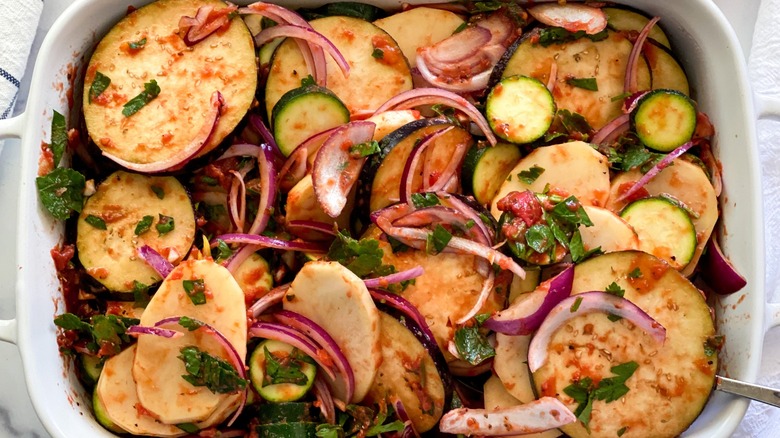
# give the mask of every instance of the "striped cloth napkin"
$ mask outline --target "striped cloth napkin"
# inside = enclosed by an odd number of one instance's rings
[[[25,72],[28,57],[36,32],[39,19],[43,9],[43,0],[0,0],[0,120],[11,116],[22,78]]]

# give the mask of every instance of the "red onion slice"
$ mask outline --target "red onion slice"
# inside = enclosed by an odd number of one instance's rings
[[[236,349],[224,335],[211,325],[201,321],[197,321],[202,326],[197,329],[213,337],[225,350],[228,354],[231,364],[236,370],[241,378],[245,380],[249,385],[249,379],[247,373],[245,364],[243,359]],[[229,428],[240,415],[246,403],[248,387],[241,391],[241,401],[238,408],[227,424]],[[166,318],[155,323],[155,327],[159,327],[171,324],[178,324],[183,316],[175,316]]]
[[[253,324],[249,330],[249,336],[275,340],[291,345],[313,359],[328,376],[332,379],[336,378],[333,368],[333,359],[321,348],[317,346],[305,335],[291,328],[275,323],[259,321]]]
[[[355,386],[354,372],[349,362],[336,342],[327,331],[313,321],[300,314],[290,311],[282,310],[274,314],[275,319],[284,324],[305,334],[328,353],[329,356],[333,359],[333,363],[344,381],[345,385],[345,400],[351,400],[354,394]]]
[[[440,419],[440,431],[445,433],[454,434],[497,436],[519,435],[541,432],[557,428],[578,421],[573,413],[561,402],[557,398],[549,397],[543,397],[538,400],[512,407],[494,410],[460,408],[449,411]]]
[[[482,90],[487,86],[492,71],[492,67],[475,73],[471,76],[467,78],[439,78],[444,74],[438,74],[434,72],[435,68],[428,66],[429,61],[425,57],[421,56],[417,58],[417,68],[422,78],[430,84],[447,91],[461,93],[465,93]]]
[[[362,157],[355,158],[350,151],[351,146],[367,142],[372,140],[376,126],[373,122],[361,121],[355,121],[342,126],[335,130],[322,145],[317,153],[312,170],[312,184],[318,202],[325,213],[334,218],[340,215],[347,202],[347,197],[351,189],[357,180],[366,158]]]
[[[547,82],[546,86],[550,93],[554,93],[555,86],[557,81],[558,66],[554,59],[551,63],[550,71]]]
[[[633,93],[638,92],[638,71],[640,55],[641,55],[644,44],[651,30],[660,19],[660,17],[656,16],[647,23],[640,32],[635,42],[629,57],[626,69],[626,74],[624,84],[624,92]]]
[[[606,292],[594,291],[573,295],[563,300],[554,307],[547,316],[531,341],[528,352],[528,362],[529,368],[532,373],[544,365],[547,360],[548,350],[551,339],[555,332],[570,320],[578,316],[599,312],[624,318],[652,337],[658,344],[663,344],[666,337],[666,329],[643,310],[627,299]]]
[[[491,39],[492,35],[490,31],[483,27],[477,25],[475,26],[470,26],[460,32],[441,41],[429,47],[424,47],[420,49],[420,56],[425,56],[440,63],[450,64],[458,62],[474,56],[479,52],[480,48],[485,46]]]
[[[251,256],[255,252],[262,248],[262,246],[256,245],[245,245],[231,255],[227,260],[221,264],[232,273],[235,273],[239,266]]]
[[[498,141],[489,126],[488,122],[476,107],[465,99],[458,95],[449,91],[435,88],[418,88],[401,93],[390,99],[379,107],[374,113],[375,115],[391,109],[408,109],[419,106],[439,103],[451,107],[460,111],[467,115],[480,129],[487,138],[491,145],[495,145]]]
[[[274,26],[263,30],[255,36],[255,43],[259,46],[279,37],[288,37],[303,40],[317,45],[323,48],[331,57],[336,63],[341,70],[344,77],[348,79],[350,68],[349,64],[335,45],[324,36],[310,27],[306,27],[292,24]]]
[[[263,121],[261,117],[254,114],[249,115],[249,122],[253,129],[260,134],[265,144],[271,149],[274,159],[274,163],[277,164],[285,159],[285,158],[278,146],[272,134]],[[253,154],[251,155],[255,156],[258,154]]]
[[[616,202],[620,202],[626,199],[630,199],[635,193],[641,189],[660,172],[676,159],[683,154],[693,146],[694,146],[695,142],[691,141],[680,146],[668,154],[662,159],[646,173],[632,186],[626,191],[616,198]]]
[[[619,136],[628,131],[630,124],[630,118],[628,114],[622,114],[605,125],[595,133],[593,139],[590,141],[594,144],[598,145],[611,142],[617,139]]]
[[[437,139],[441,137],[454,128],[454,126],[450,126],[424,136],[419,143],[415,144],[405,163],[401,177],[399,190],[400,196],[400,202],[406,203],[412,206],[412,202],[411,198],[413,181],[417,173],[418,164],[420,159],[429,146],[433,145]]]
[[[174,268],[173,264],[166,259],[154,249],[146,244],[136,249],[139,255],[139,256],[160,275],[163,279],[167,277]]]
[[[416,267],[384,276],[370,279],[363,280],[366,287],[369,288],[384,288],[391,284],[399,283],[413,279],[423,275],[424,271],[423,267],[417,265]]]
[[[539,328],[552,309],[571,294],[574,276],[574,267],[570,266],[535,290],[524,300],[494,315],[483,323],[483,327],[487,328],[496,332],[509,335],[527,335]]]
[[[221,240],[228,244],[232,243],[258,245],[263,247],[286,250],[301,251],[326,252],[327,248],[319,243],[293,241],[289,241],[260,235],[246,234],[224,234],[211,241],[211,248],[218,246],[217,240]]]
[[[426,190],[434,192],[444,190],[448,183],[454,179],[456,179],[460,171],[462,162],[468,149],[468,145],[465,143],[459,142],[456,146],[446,167],[443,169],[434,183],[429,185],[430,180],[429,176],[424,178],[424,186]]]
[[[592,35],[603,31],[607,25],[607,18],[602,9],[577,3],[567,3],[565,4],[549,3],[529,7],[527,10],[529,14],[542,23],[550,26],[561,27],[570,32],[585,31],[585,33]]]
[[[747,285],[747,281],[736,269],[729,260],[723,253],[716,239],[713,236],[708,243],[706,252],[703,256],[700,264],[701,272],[701,277],[716,293],[725,295],[737,292]]]
[[[211,5],[199,7],[194,17],[183,16],[179,22],[179,35],[183,35],[183,40],[187,46],[192,46],[203,40],[224,26],[229,24],[233,13],[238,9],[236,5],[228,4],[228,6],[223,8],[216,8]]]
[[[482,288],[475,303],[469,311],[462,317],[455,321],[456,324],[461,325],[466,323],[480,311],[489,297],[495,282],[495,274],[492,269],[488,271],[488,275],[484,281]]]
[[[260,179],[261,191],[257,214],[252,224],[249,229],[249,234],[259,234],[264,231],[270,219],[274,206],[277,193],[277,177],[274,165],[273,149],[267,145],[263,145],[257,156]]]
[[[332,394],[321,374],[317,374],[313,387],[313,391],[316,398],[319,403],[319,407],[322,415],[329,424],[336,424],[336,415],[334,402]]]
[[[195,156],[208,144],[217,126],[220,119],[222,109],[225,104],[222,94],[216,90],[211,97],[209,112],[206,117],[202,127],[189,144],[170,157],[163,160],[149,163],[139,163],[127,161],[107,152],[103,151],[102,154],[118,164],[128,169],[143,173],[155,173],[178,168]]]
[[[404,429],[401,433],[401,438],[406,438],[413,437],[420,438],[420,434],[416,431],[410,418],[400,398],[396,398],[393,402],[393,406],[397,416],[400,421],[404,423]]]
[[[231,145],[219,158],[214,161],[218,161],[230,158],[237,157],[256,157],[260,151],[260,146],[255,145],[246,143],[239,143]]]
[[[128,327],[127,333],[131,335],[139,335],[146,334],[158,336],[166,338],[177,338],[183,336],[183,333],[178,331],[160,328],[158,327],[152,327],[137,325]]]
[[[281,285],[274,288],[265,295],[258,299],[247,311],[248,315],[254,319],[258,318],[263,313],[268,309],[276,305],[281,303],[288,290],[290,287],[291,283],[286,283],[288,284]]]
[[[231,183],[231,187],[228,196],[228,202],[231,221],[239,233],[244,231],[246,211],[246,187],[242,175],[238,172],[234,170],[229,171],[234,177]]]
[[[286,223],[287,228],[300,228],[312,230],[320,232],[334,237],[337,235],[337,231],[334,230],[334,224],[330,224],[311,220],[293,220]]]

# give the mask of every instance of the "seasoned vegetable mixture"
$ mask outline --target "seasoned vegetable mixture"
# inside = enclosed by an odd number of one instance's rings
[[[679,435],[695,420],[710,396],[723,339],[717,335],[706,293],[732,293],[746,284],[719,249],[714,231],[719,216],[720,172],[711,148],[716,130],[700,109],[660,18],[614,4],[467,1],[383,10],[368,4],[343,2],[297,11],[262,1],[242,7],[216,0],[159,0],[129,12],[100,40],[83,72],[83,90],[69,114],[53,113],[51,143],[44,147],[37,185],[43,207],[66,224],[66,240],[52,251],[68,309],[54,319],[63,356],[76,361],[84,389],[91,391],[95,420],[119,435],[230,437],[512,436],[635,437]]]

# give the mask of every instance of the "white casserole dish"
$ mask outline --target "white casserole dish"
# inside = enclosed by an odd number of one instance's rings
[[[0,138],[14,136],[22,138],[22,163],[18,220],[18,280],[16,286],[16,320],[0,321],[0,340],[16,343],[20,349],[31,400],[43,424],[53,437],[94,436],[113,436],[94,421],[89,405],[89,398],[78,382],[72,367],[58,353],[53,315],[65,311],[49,250],[62,240],[62,226],[51,219],[39,204],[34,182],[41,142],[49,140],[52,109],[73,116],[68,108],[68,93],[73,87],[71,78],[79,78],[93,48],[102,35],[125,14],[128,6],[140,7],[151,0],[77,0],[53,25],[42,45],[33,74],[30,95],[25,113],[13,119],[0,122]],[[748,281],[748,287],[736,294],[721,298],[715,305],[719,333],[726,336],[726,345],[721,354],[721,375],[754,382],[759,368],[763,334],[768,327],[780,324],[780,307],[765,303],[763,234],[758,159],[755,130],[756,113],[739,44],[726,19],[710,0],[688,0],[673,2],[658,2],[654,0],[623,0],[626,4],[662,17],[661,23],[681,57],[701,109],[709,114],[717,129],[715,150],[723,165],[724,189],[722,200],[723,249]],[[708,437],[727,437],[733,432],[747,409],[749,401],[717,392],[685,436]],[[780,112],[780,104],[757,99],[759,108],[777,116]],[[314,6],[324,2],[316,0],[281,1],[281,5]],[[400,6],[401,0],[374,0],[376,5],[391,8]]]

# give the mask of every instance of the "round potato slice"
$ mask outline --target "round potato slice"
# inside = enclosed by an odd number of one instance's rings
[[[412,67],[416,67],[417,50],[423,47],[431,46],[451,36],[464,24],[464,20],[453,12],[439,9],[424,7],[416,7],[375,21],[374,24],[384,30],[394,38]]]
[[[380,311],[380,342],[383,359],[367,397],[375,402],[386,401],[391,405],[395,399],[400,399],[416,431],[421,433],[432,429],[441,417],[444,407],[445,388],[430,355],[414,335],[394,318]]]
[[[216,32],[200,42],[188,47],[178,33],[180,19],[184,16],[194,17],[200,7],[225,8],[226,3],[216,0],[159,0],[132,12],[113,27],[97,46],[88,66],[85,80],[83,108],[88,133],[101,150],[126,161],[142,164],[162,162],[173,157],[190,145],[207,122],[212,94],[220,91],[225,103],[217,126],[198,154],[203,154],[213,149],[236,127],[252,103],[257,84],[256,64],[253,40],[242,19],[233,19],[225,30]],[[145,85],[154,80],[159,88],[159,95],[152,99],[142,99],[148,102],[132,115],[126,116],[125,105],[145,91]],[[110,85],[97,96],[95,89],[105,82],[110,79]]]
[[[95,194],[88,199],[78,219],[76,242],[80,261],[88,273],[110,290],[126,292],[133,290],[135,281],[148,285],[160,282],[161,276],[138,255],[138,248],[148,245],[173,263],[178,263],[188,252],[193,242],[195,233],[195,221],[193,207],[184,187],[174,177],[152,177],[119,171],[111,175],[99,185]]]
[[[314,321],[330,334],[342,351],[352,368],[355,379],[355,392],[350,402],[357,403],[363,399],[371,386],[382,359],[380,343],[379,313],[363,281],[353,273],[337,262],[314,261],[305,264],[295,277],[283,301],[284,309],[298,313]],[[335,384],[334,396],[345,401],[346,393],[342,383],[339,379]]]
[[[225,394],[214,393],[205,386],[194,386],[180,376],[188,374],[183,361],[180,357],[182,347],[195,346],[211,355],[230,361],[224,347],[211,336],[199,330],[189,331],[173,324],[169,328],[184,332],[183,336],[168,339],[156,336],[140,336],[132,372],[137,385],[138,397],[144,407],[162,421],[171,424],[198,422],[212,425],[223,421],[232,410],[225,408],[225,404],[231,405],[241,397],[237,393]],[[188,260],[179,265],[166,279],[152,298],[141,318],[141,325],[150,326],[165,318],[175,316],[187,316],[209,324],[225,336],[243,359],[246,355],[247,328],[244,294],[228,270],[210,260]],[[205,303],[197,305],[188,295],[186,282],[203,280]],[[222,415],[213,415],[220,410]]]
[[[537,148],[521,160],[510,173],[493,199],[491,212],[497,220],[502,212],[496,206],[497,202],[511,192],[530,190],[538,193],[543,191],[548,184],[551,189],[559,189],[577,197],[580,203],[585,206],[602,206],[606,204],[609,193],[609,164],[607,158],[592,148],[589,144],[579,141]],[[534,167],[544,169],[536,179],[530,182],[523,179],[519,174]]]

